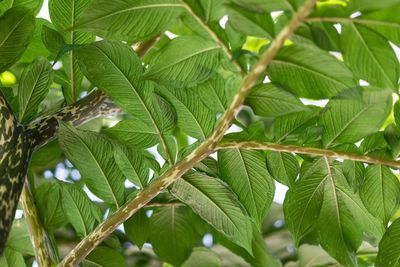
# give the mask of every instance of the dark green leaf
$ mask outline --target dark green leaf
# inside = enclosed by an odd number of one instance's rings
[[[2,72],[14,64],[22,55],[26,49],[33,35],[35,26],[35,20],[32,12],[24,8],[12,8],[5,13],[0,19],[0,72]]]
[[[83,238],[93,230],[94,225],[95,221],[100,219],[99,216],[99,211],[94,208],[95,207],[90,200],[83,190],[79,188],[72,184],[65,183],[59,182],[61,183],[62,193],[61,203],[66,216],[68,220],[72,225],[80,238]]]
[[[88,31],[92,32],[102,37],[113,38],[132,41],[140,41],[149,39],[167,30],[180,14],[184,10],[181,3],[177,0],[140,0],[136,1],[116,0],[111,2],[107,0],[93,0],[86,10],[77,24],[73,25],[76,29]]]
[[[122,267],[127,266],[124,257],[119,253],[113,249],[106,247],[100,246],[94,250],[86,257],[82,263],[82,267]]]
[[[359,141],[362,138],[378,130],[384,122],[389,114],[392,104],[392,97],[389,90],[380,90],[371,89],[367,90],[349,90],[330,100],[323,113],[320,118],[320,123],[324,126],[324,130],[322,140],[325,147],[329,147],[339,143],[351,143]]]
[[[308,108],[295,96],[277,85],[270,83],[266,84],[262,84],[253,88],[250,93],[247,97],[245,103],[250,106],[251,106],[255,113],[255,114],[266,117],[272,117],[281,116],[297,112],[304,111],[308,111]]]
[[[329,98],[335,95],[341,91],[348,88],[356,87],[357,84],[350,70],[341,62],[325,51],[309,46],[292,45],[282,48],[269,66],[268,73],[271,81],[284,85],[288,90],[293,91],[296,95],[313,99],[318,99]]]
[[[185,207],[181,207],[169,206],[171,207],[166,207],[156,210],[150,221],[151,223],[150,239],[154,250],[161,258],[170,263],[175,265],[180,266],[190,254],[194,244],[195,238],[192,226],[188,219],[188,211]]]
[[[377,33],[363,26],[352,23],[348,23],[343,26],[342,40],[342,50],[345,61],[357,76],[360,79],[366,80],[372,85],[378,86],[382,88],[388,88],[396,91],[399,78],[399,63],[396,57],[395,53],[386,39]]]
[[[385,138],[390,146],[390,147],[392,158],[397,159],[400,153],[400,126],[399,126],[395,124],[391,124],[386,127],[384,132]]]
[[[360,188],[360,196],[369,212],[381,220],[386,225],[391,218],[394,212],[399,208],[400,194],[400,183],[398,179],[388,167],[380,165],[370,165],[366,170],[365,179]]]
[[[107,203],[116,205],[118,207],[124,203],[124,179],[122,174],[115,162],[114,157],[114,145],[105,137],[96,133],[87,131],[77,130],[65,123],[60,123],[59,138],[60,145],[67,157],[80,172],[89,189],[96,195]]]
[[[274,179],[283,184],[289,186],[293,185],[297,177],[299,170],[299,165],[298,161],[295,156],[289,153],[280,152],[268,151],[267,156],[267,163],[268,169]]]
[[[188,173],[182,178],[176,181],[171,188],[171,193],[176,197],[189,206],[201,217],[229,239],[245,249],[250,253],[252,252],[251,244],[252,236],[252,228],[250,218],[246,216],[242,207],[236,196],[230,190],[221,180],[206,175],[201,173]]]
[[[151,230],[150,225],[150,221],[146,214],[146,211],[143,209],[141,209],[124,223],[124,228],[130,240],[137,246],[141,249],[142,248],[144,243],[147,242],[150,235]]]
[[[114,151],[114,156],[116,163],[124,175],[136,185],[141,188],[143,188],[147,185],[149,172],[149,168],[146,164],[145,159],[143,155],[140,151],[129,148],[125,148],[121,146],[117,146]]]
[[[149,63],[149,67],[144,76],[144,78],[156,81],[160,83],[177,87],[194,86],[207,80],[214,72],[220,62],[220,46],[205,39],[193,36],[183,36],[174,39],[161,49],[154,54]]]
[[[53,77],[52,68],[50,64],[46,59],[42,57],[38,57],[33,63],[26,67],[21,77],[19,84],[18,90],[19,108],[19,118],[21,122],[25,122],[29,121],[36,112],[40,103],[44,100],[47,94],[52,83]]]
[[[266,215],[272,203],[275,190],[274,180],[269,173],[266,167],[266,160],[262,152],[238,149],[228,149],[218,151],[218,161],[221,178],[223,180],[230,186],[257,225],[260,226]]]
[[[379,251],[376,260],[376,267],[382,267],[391,266],[396,267],[400,266],[400,219],[396,219],[388,229],[384,235],[379,245]]]
[[[216,120],[215,116],[209,108],[201,101],[199,101],[197,92],[191,88],[184,88],[178,89],[164,88],[161,93],[171,102],[175,109],[177,114],[178,120],[178,124],[179,128],[183,130],[187,134],[195,138],[203,140],[212,132]]]
[[[66,44],[62,35],[57,31],[49,27],[44,25],[43,28],[41,36],[43,42],[47,49],[52,53],[56,55],[58,54],[62,47]]]

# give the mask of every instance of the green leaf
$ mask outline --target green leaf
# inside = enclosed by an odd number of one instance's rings
[[[266,158],[267,158],[267,163],[268,169],[274,179],[283,184],[289,187],[293,185],[297,177],[299,170],[299,165],[298,161],[295,156],[289,153],[277,152],[272,151],[268,151]]]
[[[245,212],[237,198],[223,182],[216,178],[210,177],[204,174],[192,172],[186,174],[180,179],[175,182],[170,190],[173,195],[193,209],[198,215],[233,242],[244,248],[250,253],[252,253],[251,243],[252,241],[252,228],[250,218],[246,216]]]
[[[43,224],[47,231],[52,232],[58,228],[62,227],[66,224],[67,220],[66,216],[62,207],[62,192],[59,183],[43,183],[40,187],[36,188],[35,193],[35,201],[37,205]]]
[[[397,100],[395,104],[393,110],[394,117],[396,125],[400,125],[400,100]]]
[[[124,180],[123,176],[115,162],[114,157],[114,145],[105,137],[99,134],[93,132],[78,130],[65,123],[60,122],[59,139],[60,145],[66,156],[79,171],[88,187],[94,194],[108,203],[116,205],[117,208],[124,203]]]
[[[124,258],[120,253],[113,249],[108,247],[100,246],[95,249],[86,257],[82,263],[82,267],[122,267],[127,266]]]
[[[57,55],[63,46],[66,45],[65,41],[62,35],[57,31],[45,25],[44,24],[41,36],[43,42],[47,49],[52,53],[56,55]]]
[[[53,77],[52,68],[48,60],[42,57],[38,57],[34,62],[26,67],[22,75],[20,80],[18,89],[19,111],[19,120],[24,123],[30,120],[37,111],[39,105],[45,98],[53,81]]]
[[[74,27],[77,29],[92,32],[101,37],[114,39],[127,40],[133,42],[141,41],[149,39],[167,30],[177,19],[183,10],[182,4],[177,0],[140,0],[136,1],[116,0],[111,2],[107,0],[94,0],[87,8],[79,21]]]
[[[219,75],[215,75],[214,77],[192,89],[197,90],[200,98],[205,105],[215,113],[223,113],[228,106],[228,102],[225,82],[224,78]]]
[[[146,212],[144,209],[140,209],[139,211],[127,220],[124,224],[124,228],[126,232],[127,235],[132,242],[141,249],[142,249],[144,243],[148,241],[150,234],[151,230],[150,225],[150,221],[146,214]]]
[[[364,179],[365,173],[365,169],[363,163],[350,160],[345,160],[343,163],[342,167],[342,171],[349,185],[352,187],[354,192],[358,191],[360,186]]]
[[[21,219],[14,221],[10,232],[7,240],[6,247],[15,251],[16,251],[33,256],[35,255],[35,253],[31,242],[27,224],[26,224],[25,220]]]
[[[367,11],[377,9],[381,9],[389,7],[399,3],[398,0],[385,0],[379,1],[361,0],[354,0],[350,2],[349,3],[349,7],[351,10],[362,11]]]
[[[143,77],[166,85],[171,85],[177,87],[194,86],[207,80],[215,71],[220,62],[220,46],[212,42],[196,36],[184,36],[182,37],[178,37],[172,40],[166,45],[155,53],[151,58],[149,63],[149,67]]]
[[[191,224],[188,220],[188,210],[184,207],[169,206],[161,208],[155,211],[150,221],[151,225],[150,238],[152,246],[156,254],[164,260],[176,266],[180,266],[190,254],[195,240],[194,232]]]
[[[148,183],[149,169],[145,161],[143,154],[139,151],[129,148],[118,146],[114,151],[114,156],[116,163],[122,172],[125,176],[127,178],[140,188],[144,188]]]
[[[379,245],[379,249],[378,254],[376,260],[376,267],[382,267],[391,266],[396,267],[400,266],[400,219],[396,219],[391,225],[385,233]]]
[[[61,203],[65,214],[68,220],[74,228],[77,234],[81,238],[83,238],[90,233],[93,229],[94,225],[96,221],[96,217],[98,217],[99,212],[92,207],[95,207],[90,200],[83,190],[72,184],[60,182],[62,191]]]
[[[35,60],[37,57],[42,56],[47,58],[51,54],[50,53],[45,46],[42,41],[41,34],[42,34],[42,30],[45,25],[50,25],[52,24],[48,21],[44,19],[40,18],[36,18],[36,23],[35,30],[30,43],[29,45],[23,54],[19,61],[29,63]]]
[[[235,30],[248,36],[252,36],[271,39],[274,34],[274,24],[271,15],[259,9],[247,10],[241,6],[234,3],[227,5],[227,15],[229,16],[229,20],[232,26]]]
[[[392,106],[392,97],[389,90],[383,90],[368,89],[364,90],[348,90],[336,97],[330,100],[320,118],[320,124],[325,128],[322,136],[322,140],[325,147],[329,147],[339,143],[353,143],[358,141],[369,134],[379,130],[389,114]]]
[[[137,122],[133,131],[146,140],[146,143],[153,144],[154,134],[156,134],[160,142],[165,143],[164,135],[174,129],[175,125],[175,112],[166,100],[154,92],[153,85],[149,82],[144,82],[139,79],[143,72],[142,63],[130,47],[124,44],[117,42],[100,41],[77,49],[76,52],[86,77],[95,85],[105,91],[116,103],[120,107],[125,111],[141,121]],[[150,136],[146,138],[145,132],[149,132]]]
[[[395,124],[389,124],[385,129],[384,134],[385,138],[390,146],[390,148],[391,154],[393,159],[397,159],[400,153],[400,126],[399,126]]]
[[[284,204],[285,219],[289,228],[292,233],[297,244],[311,234],[317,232],[322,246],[330,255],[343,264],[353,266],[355,261],[355,252],[361,243],[364,233],[370,237],[375,239],[379,239],[383,232],[383,225],[374,217],[368,212],[358,195],[354,194],[340,170],[335,165],[332,167],[327,158],[320,158],[311,163],[307,162],[303,162],[300,178],[288,191]]]
[[[13,0],[13,7],[21,7],[29,9],[33,11],[35,15],[38,13],[42,6],[43,2],[43,0]]]
[[[158,133],[152,126],[145,123],[139,120],[131,120],[127,119],[121,121],[111,128],[106,129],[104,132],[115,138],[124,144],[139,148],[147,148],[156,145],[159,141]]]
[[[298,112],[280,117],[276,118],[273,125],[273,129],[274,137],[277,143],[285,141],[299,141],[299,136],[303,130],[315,124],[319,114],[319,109],[311,109],[310,111],[306,111]]]
[[[207,248],[201,247],[196,247],[198,248],[194,248],[191,254],[187,259],[182,265],[182,267],[220,267],[221,265],[221,260],[219,256],[213,251]]]
[[[341,36],[342,50],[345,62],[353,71],[358,78],[368,81],[372,85],[391,89],[395,91],[397,90],[397,83],[399,79],[399,64],[395,53],[386,39],[379,34],[363,26],[352,23],[348,23],[343,25],[343,32]]]
[[[83,14],[83,10],[87,7],[91,0],[49,0],[49,11],[51,20],[56,27],[62,34],[66,43],[72,45],[76,45],[88,43],[94,41],[94,37],[92,34],[76,31],[74,28],[78,20]],[[70,82],[69,87],[64,90],[64,95],[68,103],[69,102],[73,102],[79,94],[80,89],[83,76],[82,72],[80,69],[74,50],[71,50],[63,59],[64,68],[67,72]]]
[[[261,84],[257,86],[253,87],[250,93],[246,98],[245,104],[249,105],[254,110],[255,114],[266,117],[272,117],[281,116],[297,112],[304,111],[308,111],[308,108],[295,96],[289,92],[288,92],[279,86],[272,83],[266,84]]]
[[[0,16],[6,12],[6,11],[12,7],[13,0],[3,0],[1,1],[0,2]]]
[[[366,170],[365,179],[360,188],[360,196],[362,200],[369,212],[382,221],[386,225],[399,207],[400,201],[400,183],[398,179],[388,167],[380,165],[370,165]]]
[[[0,258],[0,266],[5,267],[15,267],[13,266],[20,267],[24,267],[26,266],[24,258],[22,254],[22,253],[19,252],[9,248],[5,248],[3,255]]]
[[[275,190],[274,180],[269,173],[266,167],[266,160],[262,152],[240,149],[227,149],[218,151],[218,161],[220,174],[220,178],[228,184],[233,191],[238,197],[240,202],[242,203],[257,226],[261,225],[272,203]]]
[[[178,121],[177,123],[180,129],[181,129],[187,134],[195,138],[203,140],[212,132],[216,120],[215,116],[211,110],[201,101],[199,101],[197,92],[191,88],[171,89],[173,88],[162,88],[161,92],[165,98],[171,102],[175,109],[177,114]]]
[[[309,46],[291,45],[282,48],[278,54],[271,63],[268,69],[268,73],[271,81],[282,85],[289,90],[294,92],[297,96],[313,99],[318,99],[329,98],[346,89],[358,86],[352,73],[344,64],[325,51]]]
[[[26,49],[33,35],[35,26],[35,19],[31,11],[24,8],[12,8],[7,11],[0,19],[0,72],[2,72],[13,65],[22,55]]]

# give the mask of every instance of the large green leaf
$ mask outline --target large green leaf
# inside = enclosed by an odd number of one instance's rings
[[[5,248],[3,255],[0,258],[0,266],[5,267],[12,267],[16,266],[20,267],[24,267],[26,266],[24,258],[21,252],[9,248]]]
[[[210,109],[216,113],[223,113],[228,105],[228,94],[227,89],[228,83],[226,83],[225,79],[219,75],[215,75],[215,76],[211,78],[207,81],[192,89],[198,91],[198,94],[203,103]]]
[[[399,207],[400,195],[400,184],[398,179],[388,167],[380,165],[370,165],[366,170],[365,179],[360,188],[360,196],[369,212],[378,218],[382,220],[385,226],[391,218],[393,214]]]
[[[252,251],[252,224],[250,219],[246,214],[236,196],[222,181],[216,178],[207,176],[206,174],[190,172],[185,175],[174,183],[171,189],[172,194],[190,207],[201,217],[229,239],[233,242],[244,248],[251,253]]]
[[[150,240],[153,248],[157,255],[166,261],[175,265],[180,266],[190,254],[193,246],[194,246],[195,237],[194,230],[191,224],[188,220],[188,210],[184,207],[179,207],[171,206],[169,207],[164,207],[156,210],[150,221],[151,223]]]
[[[307,111],[308,109],[298,98],[289,92],[279,86],[272,83],[258,85],[253,88],[250,93],[246,98],[245,104],[250,105],[256,114],[261,116],[270,117],[281,116],[297,112],[303,111]]]
[[[218,151],[218,161],[220,173],[220,178],[226,182],[232,189],[257,225],[260,226],[264,219],[272,203],[275,190],[274,180],[269,173],[266,167],[266,160],[262,152],[240,149],[227,149]]]
[[[27,224],[25,220],[24,219],[20,219],[14,221],[10,232],[7,240],[6,247],[15,251],[34,256],[35,254],[30,237]]]
[[[266,12],[260,12],[263,10],[256,10],[259,12],[254,12],[254,10],[248,10],[239,5],[231,3],[233,4],[227,5],[227,13],[229,17],[229,20],[233,28],[239,32],[249,36],[254,36],[264,38],[272,39],[272,36],[274,36],[274,24],[272,18],[270,14]]]
[[[124,258],[122,254],[117,251],[111,248],[103,246],[100,246],[95,249],[83,260],[82,265],[84,267],[123,267],[127,266]]]
[[[35,19],[32,12],[24,8],[17,7],[8,10],[0,19],[0,72],[2,72],[14,64],[22,55],[26,49],[33,35],[35,26]]]
[[[125,176],[127,178],[135,184],[141,188],[143,188],[147,185],[149,172],[149,168],[146,164],[145,159],[143,155],[140,151],[129,148],[125,148],[121,147],[117,147],[114,151],[114,157],[117,164],[122,172]]]
[[[189,88],[174,89],[170,88],[163,88],[162,92],[163,96],[171,102],[175,109],[177,114],[178,124],[179,128],[189,135],[195,138],[203,140],[212,132],[216,120],[215,115],[203,102],[198,99],[198,92]]]
[[[137,246],[141,249],[142,248],[144,243],[148,241],[150,234],[151,230],[150,225],[150,221],[146,214],[146,212],[144,209],[140,209],[139,211],[127,220],[124,224],[124,228],[129,239]]]
[[[118,207],[124,203],[124,179],[122,174],[115,162],[114,157],[114,145],[105,137],[99,134],[93,132],[78,130],[65,123],[60,123],[59,139],[60,145],[67,157],[80,172],[89,189],[97,196],[109,204],[113,204]]]
[[[137,56],[129,46],[118,42],[112,42],[102,41],[79,48],[76,52],[85,74],[92,83],[103,90],[125,111],[141,121],[141,123],[136,123],[134,132],[144,133],[150,131],[150,138],[154,138],[155,133],[160,141],[166,144],[164,134],[169,132],[175,127],[175,113],[169,104],[160,96],[155,93],[151,83],[141,81],[140,77],[143,72],[142,64]],[[147,139],[144,134],[142,138]]]
[[[278,54],[270,64],[268,70],[268,75],[272,81],[285,86],[299,96],[314,99],[329,98],[335,95],[345,89],[351,88],[357,85],[352,73],[345,65],[327,52],[310,46],[291,45],[282,48]]]
[[[42,56],[47,58],[50,56],[50,52],[47,49],[43,43],[41,36],[42,34],[43,27],[50,26],[51,24],[50,22],[44,19],[40,18],[36,18],[35,21],[36,26],[30,43],[20,59],[19,62],[29,63],[35,60],[37,57]]]
[[[75,26],[76,29],[92,32],[102,37],[113,38],[132,41],[140,41],[149,39],[161,33],[169,28],[178,17],[184,9],[179,0],[139,0],[135,1],[129,0],[116,0],[112,1],[104,0],[93,0],[86,10],[79,21]]]
[[[201,83],[208,79],[214,72],[220,61],[220,46],[212,42],[196,36],[184,36],[182,37],[178,37],[172,40],[165,46],[153,55],[149,63],[149,67],[144,76],[144,78],[153,80],[167,85],[171,85],[176,87],[193,86]]]
[[[343,32],[341,36],[343,57],[345,61],[359,78],[367,81],[372,85],[378,86],[384,88],[389,88],[393,90],[397,90],[397,85],[399,78],[399,63],[393,50],[387,40],[379,34],[363,26],[352,23],[348,23],[343,26]]]
[[[267,156],[267,163],[268,169],[274,179],[285,185],[289,186],[293,185],[297,177],[299,169],[299,165],[298,161],[295,156],[289,153],[280,152],[268,151]]]
[[[18,89],[19,109],[19,120],[22,122],[27,122],[36,112],[40,103],[43,101],[47,94],[52,83],[53,77],[52,68],[50,64],[46,59],[42,57],[38,57],[33,63],[26,67],[22,75],[20,80]]]
[[[363,233],[378,241],[383,232],[383,225],[367,211],[359,196],[353,193],[345,178],[338,167],[331,164],[327,158],[320,158],[311,163],[307,162],[303,164],[300,178],[290,189],[287,194],[284,205],[285,217],[288,227],[294,236],[296,245],[309,234],[318,233],[320,243],[325,250],[338,261],[346,265],[353,266],[355,263],[355,252],[358,248],[363,238]]]
[[[361,0],[353,0],[349,2],[349,8],[356,11],[366,11],[370,10],[386,8],[394,5],[399,3],[398,0],[383,0],[379,1]]]
[[[56,27],[63,35],[65,42],[72,45],[78,45],[88,43],[94,40],[94,36],[92,34],[76,31],[74,28],[79,18],[81,17],[84,10],[90,2],[90,0],[49,0],[49,11],[51,20]],[[78,64],[74,50],[71,50],[63,59],[64,68],[67,72],[70,79],[69,88],[63,92],[68,102],[74,101],[78,96],[83,76],[82,72]]]
[[[90,200],[83,190],[72,184],[61,182],[60,181],[62,190],[61,203],[65,214],[68,220],[74,228],[77,234],[81,238],[83,238],[93,230],[94,224],[95,222],[101,220],[99,212],[94,205]]]
[[[217,253],[207,248],[201,247],[196,247],[198,248],[194,248],[191,254],[187,259],[182,265],[182,267],[220,267],[221,265],[221,260]]]
[[[382,267],[390,266],[396,267],[400,266],[400,219],[398,219],[393,222],[384,235],[379,245],[379,251],[376,260],[376,267]]]
[[[325,147],[329,147],[339,143],[353,143],[358,141],[369,134],[379,130],[389,114],[392,104],[392,98],[390,90],[380,90],[370,89],[360,90],[349,90],[330,100],[320,118],[320,123],[324,128],[322,140]]]

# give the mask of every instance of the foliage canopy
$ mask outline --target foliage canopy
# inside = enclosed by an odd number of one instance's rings
[[[37,0],[0,0],[0,75],[1,97],[6,99],[0,119],[6,118],[5,109],[12,109],[33,152],[21,201],[22,215],[15,220],[0,261],[0,266],[28,266],[35,260],[44,266],[61,262],[61,266],[71,266],[81,261],[82,266],[157,266],[161,264],[177,266],[400,266],[400,184],[398,176],[400,148],[400,103],[398,99],[400,68],[400,0],[113,0],[49,0],[48,7],[51,21],[36,17],[43,3]],[[0,158],[12,148],[0,138]],[[283,202],[274,202],[282,191],[283,186],[288,189]],[[1,178],[7,169],[0,164]],[[0,137],[6,136],[6,123]]]

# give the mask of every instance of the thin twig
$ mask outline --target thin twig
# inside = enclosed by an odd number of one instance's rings
[[[25,218],[28,228],[30,234],[30,238],[35,251],[35,255],[37,263],[41,267],[46,267],[51,266],[52,262],[51,251],[48,240],[47,235],[40,221],[38,211],[32,194],[27,180],[25,181],[23,190],[21,195],[20,202],[22,206]]]
[[[219,142],[235,117],[237,111],[244,101],[249,91],[256,83],[267,67],[284,43],[310,13],[317,0],[308,0],[298,11],[293,17],[289,24],[285,26],[263,55],[255,67],[244,80],[240,88],[236,94],[231,104],[222,117],[217,127],[213,132],[211,136],[204,141],[201,145],[181,161],[174,165],[167,171],[147,187],[142,190],[136,197],[128,202],[111,215],[77,245],[64,259],[61,263],[61,266],[76,266],[80,262],[97,246],[121,224],[143,207],[191,168],[197,163],[213,152]]]
[[[292,145],[288,145],[265,142],[247,141],[240,141],[228,140],[220,142],[216,148],[216,149],[237,148],[249,149],[260,150],[267,150],[281,152],[287,152],[292,153],[305,154],[315,156],[321,156],[326,157],[343,159],[367,163],[372,164],[379,164],[388,166],[393,168],[400,169],[400,161],[391,160],[383,159],[371,156],[357,154],[355,153],[342,152],[325,149],[316,148],[308,147],[304,147]]]

